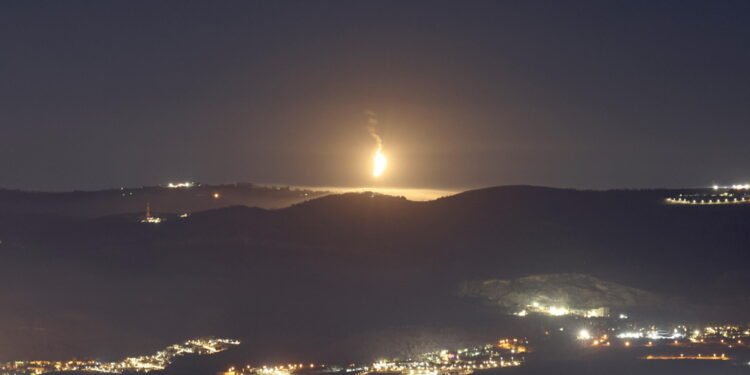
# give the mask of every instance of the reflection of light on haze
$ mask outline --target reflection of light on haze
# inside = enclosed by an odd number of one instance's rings
[[[385,169],[387,165],[387,158],[382,153],[380,149],[378,149],[375,154],[373,160],[373,177],[380,177]]]
[[[369,192],[380,194],[395,196],[402,196],[413,201],[429,201],[459,193],[461,191],[455,190],[421,189],[417,188],[400,188],[370,187],[338,187],[308,186],[296,186],[299,188],[317,191],[325,191],[334,194],[340,194],[354,192],[360,193]]]

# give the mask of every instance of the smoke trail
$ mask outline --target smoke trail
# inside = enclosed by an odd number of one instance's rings
[[[365,114],[367,117],[367,128],[368,132],[374,139],[376,143],[377,148],[376,153],[380,153],[382,150],[382,141],[381,137],[377,133],[376,129],[378,122],[375,112],[367,110],[366,109]]]
[[[380,177],[383,173],[387,166],[388,162],[386,156],[382,152],[382,141],[381,137],[377,134],[376,127],[378,123],[375,113],[371,111],[365,111],[365,113],[368,118],[367,128],[369,133],[374,139],[376,142],[376,150],[373,157],[373,168],[372,173],[373,177]]]

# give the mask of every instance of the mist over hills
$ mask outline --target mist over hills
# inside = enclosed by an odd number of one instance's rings
[[[654,293],[610,282],[586,275],[571,273],[562,274],[534,275],[511,280],[499,280],[495,279],[469,282],[461,284],[461,295],[483,298],[493,304],[507,309],[512,313],[524,310],[530,304],[535,303],[542,306],[565,306],[572,309],[589,310],[604,307],[612,309],[628,309],[648,307],[655,307],[665,302],[665,298]]]
[[[585,191],[525,186],[505,186],[471,191],[433,201],[415,202],[403,198],[366,193],[330,195],[277,209],[237,206],[220,207],[179,218],[176,214],[157,225],[139,223],[139,211],[100,216],[49,214],[19,204],[0,213],[0,301],[0,333],[0,353],[10,358],[85,356],[113,357],[149,351],[188,337],[206,335],[239,337],[246,343],[235,354],[245,360],[361,358],[381,354],[399,345],[416,350],[433,342],[457,342],[491,336],[518,328],[494,308],[460,296],[458,287],[464,282],[568,272],[589,275],[610,282],[708,307],[697,311],[712,319],[743,317],[744,301],[738,297],[749,283],[744,272],[750,264],[750,205],[682,206],[664,204],[664,198],[677,192],[669,190]],[[423,344],[409,344],[409,340],[421,336]],[[81,206],[78,212],[95,212]]]
[[[195,184],[189,188],[162,186],[149,186],[134,188],[123,188],[94,191],[50,192],[0,189],[0,209],[4,212],[51,215],[90,218],[129,213],[144,212],[147,203],[151,203],[154,212],[171,213],[187,213],[212,209],[234,205],[239,205],[268,208],[282,208],[298,202],[329,194],[325,191],[296,188],[267,186],[244,183],[213,185]]]

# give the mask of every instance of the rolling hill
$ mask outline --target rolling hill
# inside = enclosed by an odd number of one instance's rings
[[[428,202],[412,202],[403,198],[366,193],[331,195],[275,209],[240,206],[222,207],[194,213],[185,218],[170,216],[160,224],[140,224],[137,212],[96,216],[4,208],[0,216],[0,299],[0,353],[8,357],[31,352],[45,357],[86,356],[113,357],[141,352],[192,336],[220,335],[243,338],[242,355],[251,358],[287,358],[303,354],[315,358],[359,358],[380,353],[412,333],[458,340],[474,335],[491,335],[513,327],[490,307],[459,296],[457,291],[462,282],[513,278],[552,273],[575,273],[716,308],[699,310],[715,319],[740,316],[747,303],[737,297],[749,282],[744,273],[750,263],[750,204],[700,207],[667,205],[663,200],[675,190],[585,191],[525,186],[508,186],[476,190]],[[84,206],[93,200],[82,199],[77,212],[96,212]]]

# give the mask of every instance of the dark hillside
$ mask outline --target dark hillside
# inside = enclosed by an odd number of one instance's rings
[[[269,187],[244,183],[223,185],[199,185],[189,188],[170,188],[155,186],[94,191],[54,192],[30,192],[15,190],[0,189],[0,211],[8,213],[53,215],[90,218],[129,213],[143,213],[147,202],[151,202],[152,210],[157,213],[180,213],[200,211],[235,205],[241,205],[268,208],[279,208],[310,199],[326,195],[326,192],[301,189],[291,189],[287,187]]]
[[[0,305],[0,352],[12,357],[15,350],[33,350],[41,356],[87,354],[114,357],[130,353],[145,341],[157,348],[193,335],[221,335],[243,338],[243,355],[259,358],[307,353],[314,358],[352,358],[381,350],[363,342],[413,330],[448,339],[463,340],[462,335],[493,335],[512,326],[494,311],[457,296],[458,285],[469,280],[511,279],[528,275],[573,272],[699,304],[716,306],[716,317],[731,317],[747,305],[736,298],[748,285],[743,272],[750,264],[750,205],[706,206],[672,206],[663,201],[675,191],[583,191],[517,186],[472,191],[430,202],[413,202],[400,198],[367,193],[328,196],[276,210],[233,206],[195,213],[186,218],[170,216],[161,224],[140,224],[134,214],[89,219],[1,212],[0,221],[0,300],[12,302]],[[78,347],[67,345],[71,341],[86,343]]]

